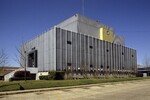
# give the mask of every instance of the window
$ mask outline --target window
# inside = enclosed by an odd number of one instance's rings
[[[123,51],[122,54],[123,55],[124,55]]]
[[[35,50],[31,51],[28,55],[28,67],[37,67],[38,66],[37,61],[38,59],[37,50]]]
[[[92,46],[88,46],[92,49],[94,47]]]
[[[67,63],[67,66],[71,66],[71,63]]]
[[[93,67],[93,65],[90,65],[90,67]]]
[[[35,50],[35,47],[33,47],[32,50]]]
[[[67,69],[70,70],[71,68],[71,63],[67,63]]]
[[[101,65],[101,71],[103,71],[103,65]]]
[[[71,41],[66,41],[68,42],[66,43],[71,45]]]
[[[131,56],[134,57],[134,55]]]
[[[106,51],[109,52],[108,48]]]
[[[109,66],[107,66],[107,69],[109,69]]]

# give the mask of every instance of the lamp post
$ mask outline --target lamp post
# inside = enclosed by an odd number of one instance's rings
[[[25,72],[24,73],[24,78],[26,82],[26,57],[27,59],[26,51],[24,52],[25,54],[25,64],[24,68]]]

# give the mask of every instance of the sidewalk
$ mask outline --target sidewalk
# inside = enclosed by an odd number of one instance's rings
[[[59,87],[46,88],[36,89],[21,90],[14,91],[10,91],[0,92],[0,96],[5,95],[19,94],[24,93],[38,92],[47,91],[59,90],[64,89],[79,88],[89,87],[94,86],[102,86],[115,84],[122,83],[127,83],[132,81],[122,81],[120,82],[116,82],[102,83],[95,84],[81,85],[73,86]],[[135,80],[136,82],[139,81],[144,81],[142,80]],[[132,82],[134,82],[133,80]]]
[[[82,85],[73,86],[59,87],[46,88],[36,89],[22,90],[12,91],[0,92],[0,96],[5,95],[19,94],[24,93],[37,92],[47,91],[58,90],[64,89],[77,88],[86,87],[95,86],[104,85],[113,84],[111,83],[98,83],[100,84],[96,84]],[[119,82],[114,82],[117,83]]]

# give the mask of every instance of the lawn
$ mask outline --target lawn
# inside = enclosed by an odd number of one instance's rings
[[[113,82],[126,81],[139,80],[143,79],[147,79],[148,78],[143,78],[139,77],[141,78],[115,78],[99,79],[87,79],[71,80],[36,80],[20,81],[4,82],[0,82],[0,92],[7,91],[21,90],[34,89],[45,88],[58,87],[73,86],[79,85],[94,84],[102,83]]]

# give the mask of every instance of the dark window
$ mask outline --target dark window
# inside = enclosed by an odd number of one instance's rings
[[[107,69],[109,69],[109,66],[107,66]]]
[[[90,65],[90,67],[93,67],[93,65]]]
[[[67,41],[67,44],[71,44],[71,41]]]
[[[26,51],[23,52],[26,53]]]
[[[91,50],[93,47],[94,46],[90,46]]]
[[[101,65],[101,68],[103,68],[103,65]]]
[[[38,67],[37,60],[37,55],[38,57],[37,52],[37,50],[33,50],[35,51],[31,51],[28,55],[28,67]]]
[[[33,47],[32,50],[35,50],[35,47]]]
[[[71,66],[71,63],[67,63],[67,66]]]
[[[123,55],[124,55],[123,51],[122,54]]]
[[[131,56],[134,57],[134,55]]]
[[[106,51],[109,52],[108,48]]]

